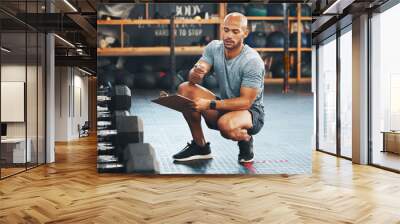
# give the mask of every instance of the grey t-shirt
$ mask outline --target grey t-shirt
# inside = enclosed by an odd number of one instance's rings
[[[223,41],[219,40],[214,40],[207,45],[201,58],[199,58],[212,66],[218,80],[222,100],[223,99],[235,98],[240,96],[240,88],[243,87],[258,88],[258,94],[253,104],[263,106],[263,99],[264,81],[265,69],[263,61],[257,51],[251,48],[248,45],[244,45],[240,54],[234,58],[229,60],[225,59]]]

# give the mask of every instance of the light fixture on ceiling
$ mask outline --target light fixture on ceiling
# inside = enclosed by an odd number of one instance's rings
[[[75,48],[75,45],[74,45],[65,39],[60,36],[56,34],[54,34],[55,36],[56,37],[68,45],[73,48]]]
[[[78,71],[79,70],[84,73],[90,76],[92,76],[92,73],[89,72],[85,70],[78,67]]]
[[[4,47],[1,47],[1,49],[0,47],[1,51],[3,51],[7,53],[10,53],[12,51]]]
[[[331,12],[334,8],[335,10],[337,6],[340,1],[341,0],[337,0],[325,10],[324,11],[322,14],[326,14],[331,13]]]
[[[63,0],[65,4],[67,4],[74,12],[78,12],[78,10],[67,0]]]
[[[356,0],[337,0],[325,10],[324,11],[322,14],[325,15],[335,15],[342,14],[344,9],[353,3]]]

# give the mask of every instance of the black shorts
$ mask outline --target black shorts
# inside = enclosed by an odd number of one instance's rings
[[[264,110],[263,106],[259,105],[252,105],[252,106],[249,110],[252,116],[252,123],[253,125],[251,129],[248,129],[248,134],[250,135],[254,135],[258,133],[262,128],[264,124],[264,119],[265,113],[264,115]]]
[[[248,134],[250,135],[254,135],[258,133],[262,128],[264,125],[264,118],[265,114],[264,111],[264,107],[260,105],[255,105],[253,104],[251,108],[248,110],[250,113],[252,117],[252,128],[248,129]],[[217,96],[217,100],[221,100],[221,98]],[[219,116],[219,117],[223,115],[225,113],[221,113]],[[216,127],[211,127],[211,128],[215,129],[219,129]]]

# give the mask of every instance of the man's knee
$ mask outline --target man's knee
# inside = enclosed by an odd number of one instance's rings
[[[235,137],[234,134],[234,130],[233,126],[229,120],[225,119],[221,118],[223,119],[219,119],[217,123],[219,131],[220,131],[221,135],[225,138],[229,139],[233,139]]]
[[[186,94],[191,91],[191,86],[190,88],[189,82],[185,82],[181,83],[178,87],[178,91],[177,89],[178,94],[182,95]]]
[[[239,141],[242,139],[243,133],[244,132],[248,133],[247,132],[247,130],[236,127],[235,126],[232,121],[227,119],[223,117],[224,118],[219,119],[217,123],[218,124],[218,128],[220,132],[221,136],[222,136],[227,139],[229,139],[235,141]]]
[[[215,99],[215,95],[210,91],[203,87],[197,84],[193,85],[188,82],[182,82],[178,87],[177,93],[186,97],[190,99],[200,98],[211,99]]]
[[[178,86],[178,88],[177,93],[183,96],[187,97],[191,99],[195,98],[198,93],[198,89],[199,90],[197,86],[189,84],[189,82],[187,81],[182,83]]]

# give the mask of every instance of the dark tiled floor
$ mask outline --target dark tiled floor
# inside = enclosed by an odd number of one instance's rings
[[[311,173],[311,146],[313,127],[313,97],[310,93],[294,91],[288,94],[280,94],[280,87],[266,87],[264,101],[266,109],[265,126],[255,137],[255,161],[253,166],[245,167],[237,163],[238,148],[236,142],[225,139],[216,130],[209,130],[203,121],[204,132],[207,141],[211,142],[211,147],[214,158],[210,161],[194,162],[186,164],[177,164],[172,161],[172,155],[183,148],[192,138],[188,127],[180,113],[153,103],[150,101],[158,96],[159,90],[133,90],[132,114],[140,116],[144,122],[144,135],[145,142],[151,143],[155,149],[160,165],[161,174],[232,174],[245,173],[268,174],[288,174]]]

